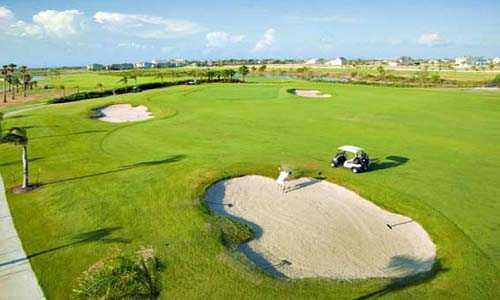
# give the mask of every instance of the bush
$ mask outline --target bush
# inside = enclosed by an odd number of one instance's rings
[[[492,82],[493,84],[500,88],[500,74],[498,74]]]
[[[78,281],[78,287],[73,290],[75,299],[157,299],[160,293],[160,288],[159,273],[162,267],[152,248],[143,248],[132,255],[117,254],[98,262],[85,271]]]
[[[233,249],[237,247],[241,244],[246,242],[254,238],[255,234],[254,230],[247,225],[240,223],[239,222],[226,217],[221,217],[219,216],[217,220],[217,226],[220,231],[220,238],[222,243],[227,247]]]

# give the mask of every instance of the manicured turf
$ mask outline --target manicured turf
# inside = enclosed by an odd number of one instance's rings
[[[76,278],[92,264],[118,248],[135,249],[142,245],[152,245],[167,264],[163,277],[163,298],[177,299],[200,298],[350,298],[382,295],[403,298],[494,298],[499,296],[500,239],[499,235],[500,205],[500,162],[495,158],[500,149],[500,94],[490,93],[405,89],[312,83],[300,81],[256,81],[246,84],[218,84],[176,87],[123,96],[56,105],[22,113],[5,121],[4,127],[27,126],[29,135],[32,179],[46,184],[40,189],[24,195],[8,194],[15,222],[39,280],[49,299],[66,299],[75,285]],[[317,279],[282,281],[271,278],[250,265],[243,256],[225,249],[220,240],[216,220],[200,202],[207,185],[221,178],[241,174],[259,174],[274,176],[280,163],[303,171],[305,175],[316,175],[319,171],[330,180],[344,185],[379,205],[411,217],[423,225],[437,244],[439,261],[435,276],[418,280],[406,285],[396,280],[375,280],[344,282]],[[152,121],[125,124],[110,124],[87,118],[91,108],[117,102],[147,105],[156,117]],[[373,172],[354,174],[344,169],[330,169],[329,161],[336,147],[343,144],[364,146],[372,158],[377,158]],[[9,188],[20,182],[20,148],[1,144],[0,170]],[[328,100],[299,98],[286,92],[293,88],[316,89],[334,96]]]

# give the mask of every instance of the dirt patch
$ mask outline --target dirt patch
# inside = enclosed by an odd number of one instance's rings
[[[140,121],[145,120],[153,118],[151,114],[146,106],[141,105],[134,107],[129,104],[117,104],[97,109],[98,117],[99,120],[114,123],[118,123]]]
[[[434,263],[436,252],[435,246],[426,232],[419,224],[406,217],[386,211],[353,192],[333,183],[309,178],[303,178],[289,182],[287,186],[288,192],[283,194],[274,180],[266,177],[252,175],[218,182],[208,189],[207,196],[207,203],[212,210],[219,214],[225,215],[251,226],[258,235],[255,239],[242,245],[240,249],[260,267],[271,274],[293,278],[323,277],[345,279],[383,277],[403,277],[431,270]]]
[[[298,96],[309,98],[329,98],[332,96],[329,94],[322,94],[320,91],[316,90],[293,90],[293,93]]]

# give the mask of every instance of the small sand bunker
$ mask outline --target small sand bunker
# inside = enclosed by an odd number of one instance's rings
[[[98,109],[101,117],[97,118],[102,121],[110,122],[115,123],[130,122],[146,120],[152,118],[151,114],[146,106],[141,105],[134,107],[129,104],[117,104],[115,105],[111,105],[104,108]]]
[[[426,232],[420,225],[406,217],[386,211],[353,192],[333,183],[307,178],[302,178],[288,183],[288,192],[283,194],[274,180],[266,177],[252,175],[218,182],[209,188],[207,195],[207,202],[211,209],[219,214],[225,215],[251,226],[256,230],[257,237],[239,248],[262,269],[274,275],[295,278],[326,277],[344,279],[383,277],[402,277],[431,270],[435,259],[436,251],[435,246]]]
[[[310,98],[328,98],[332,96],[329,94],[322,94],[320,91],[316,90],[294,90],[293,93],[298,96]]]

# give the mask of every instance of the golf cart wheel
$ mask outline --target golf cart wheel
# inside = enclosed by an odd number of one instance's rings
[[[353,173],[358,173],[361,171],[357,168],[353,168],[351,169]]]

